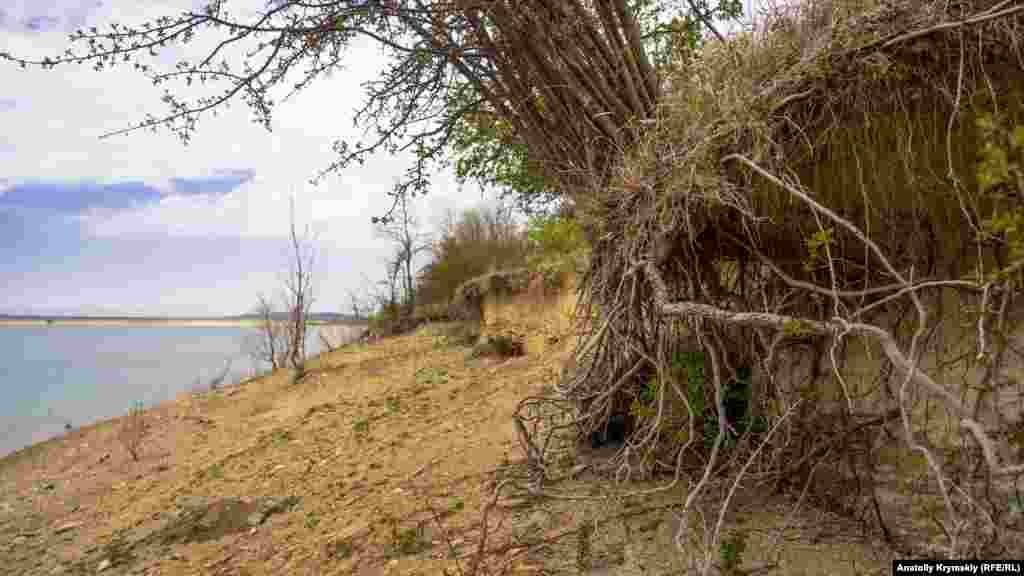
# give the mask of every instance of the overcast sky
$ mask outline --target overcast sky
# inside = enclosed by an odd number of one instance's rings
[[[286,265],[288,200],[294,194],[298,224],[310,226],[319,236],[316,311],[348,311],[347,289],[360,289],[363,275],[380,280],[392,246],[374,236],[369,217],[382,214],[390,202],[385,194],[408,164],[406,159],[382,155],[313,186],[307,180],[332,160],[331,142],[337,137],[357,135],[350,114],[362,97],[360,82],[371,77],[382,62],[375,48],[366,43],[351,57],[347,71],[319,82],[276,109],[272,134],[252,123],[248,108],[240,102],[215,118],[205,118],[188,148],[168,132],[141,132],[100,140],[100,134],[129,126],[147,112],[162,113],[161,91],[128,67],[97,73],[88,66],[62,66],[50,71],[23,69],[0,63],[0,313],[111,312],[168,315],[220,315],[249,311],[258,292],[276,290]],[[7,0],[0,2],[0,50],[34,58],[61,53],[67,46],[67,33],[79,27],[117,22],[138,23],[203,3],[184,0]],[[450,174],[439,177],[431,194],[416,207],[426,230],[449,208],[459,209],[481,203],[481,192],[471,186],[460,192]],[[161,61],[170,65],[182,52],[169,49]],[[196,55],[202,44],[188,47],[187,55]]]

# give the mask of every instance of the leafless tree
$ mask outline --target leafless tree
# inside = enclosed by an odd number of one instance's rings
[[[378,286],[383,289],[383,292],[378,292],[375,297],[379,310],[393,310],[398,308],[399,298],[399,275],[401,271],[400,259],[396,254],[395,258],[386,262],[386,274],[385,278],[377,282]]]
[[[349,289],[347,293],[349,297],[350,307],[353,320],[365,319],[372,305],[367,294],[361,294],[355,290]]]
[[[307,319],[314,300],[312,279],[315,253],[312,247],[312,240],[308,229],[300,236],[296,229],[293,197],[290,201],[290,226],[291,260],[288,274],[284,282],[287,317],[287,325],[286,330],[288,346],[286,359],[293,371],[294,381],[299,381],[305,374],[305,344]]]
[[[418,226],[407,196],[403,195],[397,198],[396,208],[392,217],[386,220],[374,219],[377,225],[376,234],[392,241],[396,245],[395,260],[389,264],[388,271],[393,295],[392,302],[396,302],[395,293],[396,283],[402,292],[402,301],[405,306],[406,315],[411,316],[416,304],[413,263],[416,256],[432,249],[429,235],[418,231]]]
[[[225,360],[225,364],[222,370],[217,375],[210,379],[208,385],[210,390],[216,390],[222,385],[230,372],[230,368],[232,364],[232,360],[230,357]]]
[[[249,345],[249,354],[256,361],[269,364],[274,371],[283,365],[286,356],[287,344],[283,325],[274,315],[274,308],[270,300],[261,294],[258,298],[258,302],[255,312],[259,318],[259,332]]]
[[[249,354],[255,360],[266,363],[274,370],[287,366],[293,370],[294,381],[298,381],[305,373],[305,350],[306,328],[309,312],[313,303],[313,274],[315,258],[314,239],[307,228],[301,235],[296,228],[294,209],[294,198],[290,203],[288,271],[282,280],[283,289],[280,298],[282,314],[277,312],[271,299],[259,294],[255,312],[259,319],[259,331],[254,341],[249,344]]]

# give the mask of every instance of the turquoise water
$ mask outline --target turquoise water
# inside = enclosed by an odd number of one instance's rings
[[[78,426],[124,414],[135,401],[150,405],[171,399],[185,391],[207,388],[211,379],[219,375],[230,360],[229,374],[224,383],[230,383],[266,369],[249,358],[245,352],[247,341],[258,336],[254,329],[241,327],[152,326],[0,326],[0,456],[63,433],[66,422]],[[319,354],[320,342],[316,328],[311,328],[307,340],[307,354]]]

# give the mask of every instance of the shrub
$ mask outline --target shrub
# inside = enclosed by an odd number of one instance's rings
[[[480,329],[477,325],[467,322],[458,322],[450,325],[444,329],[444,335],[447,339],[447,342],[454,345],[467,347],[475,345],[479,339],[480,335]]]
[[[128,417],[123,421],[119,435],[119,439],[134,461],[138,461],[144,439],[148,432],[148,424],[145,419],[145,414],[142,402],[137,402],[130,407]]]
[[[515,335],[493,335],[482,339],[472,350],[471,357],[477,357],[492,356],[505,358],[523,355],[525,351],[522,338]]]
[[[545,215],[532,217],[526,230],[530,248],[530,254],[527,261],[530,268],[543,273],[547,284],[552,284],[557,277],[563,274],[575,271],[586,251],[587,244],[581,227],[575,218],[558,215]]]
[[[417,301],[423,304],[448,304],[459,286],[468,280],[485,274],[489,271],[520,267],[525,263],[528,247],[522,228],[513,218],[509,209],[499,207],[466,210],[457,219],[452,216],[439,232],[440,240],[433,246],[433,257],[419,275],[417,287]]]
[[[747,532],[738,532],[724,539],[720,543],[719,551],[722,573],[726,576],[738,576],[744,573],[741,569],[743,558],[747,543]]]
[[[575,219],[558,215],[542,215],[531,218],[527,228],[527,237],[530,243],[531,252],[543,256],[574,253],[584,246],[585,242],[581,227]]]

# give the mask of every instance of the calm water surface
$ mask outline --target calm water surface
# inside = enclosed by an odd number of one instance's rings
[[[233,326],[217,327],[180,326],[0,326],[0,457],[28,445],[63,433],[66,422],[78,426],[124,414],[135,401],[151,405],[173,398],[181,392],[205,387],[229,365],[228,384],[267,368],[248,358],[247,342],[258,335],[253,328]],[[307,354],[319,353],[321,346],[316,328],[311,328],[307,340]],[[331,327],[332,334],[355,332],[357,328]]]

